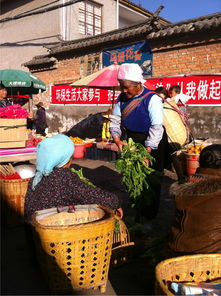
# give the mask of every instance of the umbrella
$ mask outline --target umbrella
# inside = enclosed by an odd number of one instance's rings
[[[0,70],[0,82],[5,86],[7,90],[9,95],[25,95],[38,94],[40,90],[41,91],[45,91],[46,90],[46,86],[44,82],[43,82],[38,78],[32,74],[28,72],[25,72],[21,70],[10,69],[6,69],[4,70]]]
[[[75,82],[70,85],[72,86],[79,87],[98,88],[107,89],[111,89],[113,90],[113,94],[112,105],[112,107],[114,103],[115,91],[117,89],[119,89],[119,84],[117,78],[117,73],[119,68],[119,64],[113,64],[103,68],[102,69]]]
[[[116,64],[112,64],[111,66],[105,67],[98,71],[75,82],[70,85],[77,87],[86,87],[105,88],[114,88],[119,86],[119,84],[117,78],[117,74],[119,67],[120,66]]]

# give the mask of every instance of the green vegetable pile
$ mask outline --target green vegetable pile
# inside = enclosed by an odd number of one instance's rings
[[[161,178],[160,179],[161,174],[149,167],[147,167],[144,160],[147,159],[151,165],[155,159],[151,156],[143,145],[139,143],[135,143],[130,137],[127,145],[124,146],[122,151],[119,152],[120,158],[116,161],[115,165],[116,169],[120,172],[122,177],[122,181],[130,197],[132,206],[138,210],[145,206],[152,204],[153,200],[156,198],[154,190],[154,187],[159,185]]]
[[[86,184],[92,186],[94,188],[96,188],[96,186],[90,181],[85,177],[83,175],[82,168],[78,170],[74,169],[75,168],[71,168],[71,171],[76,174],[77,174],[80,179]]]

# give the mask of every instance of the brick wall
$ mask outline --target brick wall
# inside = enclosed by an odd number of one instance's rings
[[[46,71],[35,71],[34,74],[35,75],[46,83],[47,85],[51,84],[70,83],[80,78],[80,58],[74,58],[72,59],[63,59],[57,62],[56,67],[57,65],[57,69],[54,69]]]
[[[196,74],[210,74],[219,73],[221,68],[221,43],[217,42],[204,42],[196,44],[196,40],[188,40],[187,43],[176,40],[165,42],[161,40],[157,43],[151,42],[153,57],[153,77],[166,76],[171,76],[187,74],[191,75]],[[198,106],[194,107],[189,107],[190,116],[189,125],[195,137],[209,137],[215,139],[221,139],[221,107],[209,107]],[[103,111],[109,107],[99,106],[94,107],[70,106],[66,107],[67,106],[50,106],[48,112],[50,130],[56,130],[60,127],[70,128],[74,124],[86,117],[90,113],[94,113]],[[82,57],[60,59],[57,63],[57,69],[46,71],[41,71],[35,72],[35,75],[42,79],[47,84],[55,84],[70,83],[80,78],[83,69],[87,69],[82,64]],[[86,64],[87,59],[83,60]]]
[[[208,74],[219,73],[221,69],[221,43],[217,43],[207,44],[194,46],[194,45],[182,48],[173,48],[161,51],[157,51],[157,50],[153,48],[153,76],[170,76],[182,74]]]
[[[163,48],[163,44],[156,44],[152,47],[153,55],[153,76],[157,77],[164,76],[188,75],[201,74],[211,74],[220,73],[221,67],[221,43],[219,42],[207,43],[194,45],[194,41],[193,43],[185,46],[185,44],[182,45],[177,42],[174,47],[169,41],[167,44],[167,48]],[[221,143],[221,106],[216,107],[206,106],[199,106],[191,107],[187,107],[190,114],[189,124],[190,129],[194,137],[208,137]],[[168,43],[172,46],[169,48]]]

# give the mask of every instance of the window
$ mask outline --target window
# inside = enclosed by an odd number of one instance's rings
[[[79,32],[84,35],[89,35],[93,36],[94,35],[101,34],[102,30],[101,29],[102,6],[93,2],[88,1],[84,1],[79,3]]]

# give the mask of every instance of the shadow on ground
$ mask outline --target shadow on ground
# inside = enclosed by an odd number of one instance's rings
[[[158,216],[151,222],[151,228],[146,236],[136,237],[136,245],[133,258],[128,263],[110,270],[108,288],[104,295],[154,295],[154,269],[156,265],[162,258],[158,256],[157,252],[147,252],[147,255],[142,257],[141,254],[145,254],[146,250],[145,244],[148,242],[156,242],[159,249],[163,247],[164,242],[163,239],[167,236],[174,213],[174,201],[169,198],[168,192],[170,185],[175,181],[175,175],[167,170],[163,180],[161,195],[160,207]],[[26,237],[24,227],[20,226],[12,228],[7,228],[2,225],[1,238],[2,245],[1,250],[2,259],[1,266],[1,295],[50,295],[46,282],[45,283],[38,265],[29,246],[29,242]],[[114,164],[109,162],[96,161],[92,160],[79,160],[74,163],[74,168],[83,168],[83,174],[97,186],[115,193],[123,200],[123,208],[125,217],[129,217],[134,214],[129,205],[129,199],[120,181],[120,176],[114,169]],[[80,293],[75,293],[75,295],[100,295],[99,290],[94,291],[93,290]]]

